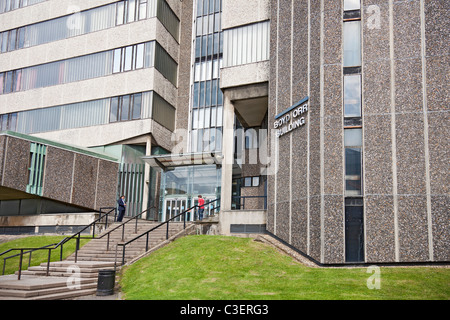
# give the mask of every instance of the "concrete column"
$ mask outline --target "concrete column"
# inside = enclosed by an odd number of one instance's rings
[[[234,107],[230,99],[230,95],[225,90],[224,95],[223,127],[222,148],[222,152],[224,157],[222,161],[221,190],[221,210],[231,210],[232,196],[232,178],[234,158],[234,117],[235,119]]]
[[[150,185],[150,180],[149,182],[150,174],[150,165],[146,162],[145,161],[144,178],[144,185],[143,194],[142,207],[142,211],[146,210],[149,206],[148,199],[149,199]],[[151,135],[146,136],[146,155],[151,155],[152,148],[151,139]],[[142,217],[143,219],[147,219],[149,212],[145,212]]]

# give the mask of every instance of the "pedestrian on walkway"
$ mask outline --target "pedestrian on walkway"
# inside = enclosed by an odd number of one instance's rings
[[[119,198],[118,202],[118,206],[119,214],[117,220],[117,222],[122,222],[122,220],[125,214],[126,207],[125,196],[123,195]]]
[[[199,215],[199,220],[202,220],[203,219],[204,205],[205,201],[202,197],[202,195],[199,195],[198,198]]]

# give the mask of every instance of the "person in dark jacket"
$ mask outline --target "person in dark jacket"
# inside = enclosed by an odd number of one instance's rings
[[[119,214],[117,220],[117,222],[122,222],[122,220],[125,214],[126,206],[125,200],[125,196],[122,195],[119,199],[118,202],[118,206]]]

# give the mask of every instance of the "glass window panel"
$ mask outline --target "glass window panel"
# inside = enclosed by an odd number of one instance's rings
[[[215,151],[219,151],[222,150],[222,130],[221,128],[217,128],[216,131],[216,139],[215,137],[216,144]]]
[[[207,15],[209,11],[208,12],[208,8],[209,0],[203,0],[203,15]]]
[[[348,75],[344,76],[344,117],[361,117],[361,75]]]
[[[116,23],[116,25],[122,25],[124,22],[124,10],[125,6],[124,5],[124,1],[122,1],[117,3]]]
[[[4,32],[0,35],[2,36],[1,47],[1,52],[3,53],[7,51],[8,39],[8,32]]]
[[[221,0],[215,0],[215,12],[219,12],[221,8]]]
[[[210,126],[210,108],[206,108],[205,111],[204,126],[205,128],[209,128]]]
[[[357,66],[361,66],[361,42],[360,21],[350,21],[348,22],[344,22],[343,36],[344,38],[344,67]]]
[[[122,103],[120,119],[121,121],[125,121],[131,119],[129,118],[130,104],[130,96],[128,95],[122,97]]]
[[[360,0],[344,0],[344,10],[356,10],[360,9]]]
[[[199,109],[199,118],[198,122],[199,124],[199,128],[204,128],[204,122],[205,110],[206,109],[203,108]]]
[[[146,19],[147,15],[147,0],[140,0],[139,11],[139,20],[141,20]]]
[[[214,35],[213,46],[213,54],[218,54],[219,52],[219,33],[215,33]]]
[[[195,56],[196,58],[200,58],[201,56],[201,43],[202,45],[201,37],[197,37],[195,43]]]
[[[252,185],[252,177],[245,177],[244,180],[244,186],[247,187],[251,187]]]
[[[199,106],[199,87],[200,83],[199,82],[195,82],[193,88],[193,107],[196,108]]]
[[[210,113],[211,111],[211,121],[210,125],[211,127],[215,127],[216,125],[216,107],[212,107]]]
[[[25,28],[23,27],[21,28],[19,28],[18,36],[17,47],[19,49],[23,48],[25,44]]]
[[[194,153],[197,149],[197,139],[198,131],[196,130],[192,130],[191,135],[191,149]]]
[[[16,49],[16,29],[9,31],[9,42],[8,51],[11,51]]]
[[[210,106],[211,104],[211,81],[206,81],[206,93],[205,102],[205,106]]]
[[[138,69],[143,68],[144,64],[144,44],[140,44],[136,46],[136,69]]]
[[[197,0],[197,17],[202,16],[203,12],[203,0]]]
[[[12,131],[16,131],[17,125],[17,113],[12,113],[11,115],[10,113],[9,124],[8,129]]]
[[[202,150],[203,148],[203,129],[199,129],[201,130],[198,130],[197,149],[196,151],[199,152],[204,151]]]
[[[217,122],[216,126],[218,127],[222,127],[223,123],[223,107],[221,106],[220,105],[217,109]]]
[[[129,46],[125,48],[124,59],[124,71],[130,71],[132,68],[132,58],[133,46]]]
[[[252,177],[252,186],[257,187],[255,186],[259,186],[259,177]]]
[[[345,129],[344,132],[344,145],[345,147],[349,147],[362,146],[362,129],[358,128],[356,129]]]
[[[4,84],[5,77],[5,73],[0,73],[0,94],[3,94]]]
[[[210,131],[210,150],[213,151],[215,150],[216,140],[216,131],[213,127]]]
[[[121,63],[122,65],[121,55],[122,49],[115,49],[114,52],[113,57],[114,61],[113,68],[113,73],[116,73],[121,71]]]
[[[203,17],[198,17],[196,21],[196,36],[201,36],[202,34],[203,21]]]
[[[140,119],[141,117],[141,111],[142,99],[142,95],[140,94],[135,94],[134,97],[133,109],[132,114],[132,118],[133,120]]]
[[[211,101],[211,105],[213,105],[213,106],[217,104],[217,94],[218,84],[218,80],[213,80],[212,83]]]
[[[199,97],[200,101],[200,105],[201,107],[205,106],[205,82],[201,82],[200,85],[200,95]]]
[[[213,35],[211,34],[209,35],[208,36],[208,40],[207,55],[212,55],[213,49]]]
[[[110,122],[116,122],[118,119],[118,106],[119,98],[117,97],[113,97],[115,98],[111,98],[110,115]]]
[[[128,13],[127,22],[131,22],[135,21],[136,2],[136,1],[137,0],[128,0]]]
[[[203,36],[202,39],[202,43],[201,56],[206,56],[207,48],[207,36]]]
[[[213,33],[214,31],[214,15],[212,14],[210,15],[208,15],[208,33]]]
[[[214,16],[214,32],[219,32],[221,29],[221,23],[220,19],[221,15],[220,13],[216,13]]]
[[[361,187],[361,148],[345,148],[345,177],[346,195],[361,195],[362,188]]]
[[[198,129],[199,126],[198,121],[198,109],[194,109],[192,113],[192,125],[193,129]]]
[[[15,92],[20,91],[21,87],[22,71],[23,70],[16,70],[14,73],[14,77],[13,82],[14,80],[13,87],[13,91]]]
[[[6,75],[5,84],[4,93],[8,93],[12,92],[13,76],[13,72],[11,71],[9,72],[7,72]]]

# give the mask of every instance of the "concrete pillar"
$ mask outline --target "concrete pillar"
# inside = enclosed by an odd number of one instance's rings
[[[150,185],[150,165],[146,162],[145,161],[144,178],[144,186],[142,204],[142,211],[146,210],[149,206],[148,199],[149,199]],[[151,155],[152,149],[151,139],[151,135],[146,136],[146,155]],[[147,219],[149,212],[145,212],[142,217],[143,219]]]
[[[234,117],[235,119],[234,107],[230,99],[229,93],[228,95],[226,90],[224,94],[223,128],[222,147],[222,152],[224,157],[222,161],[221,190],[221,210],[231,210],[232,198],[232,180],[234,157]]]

